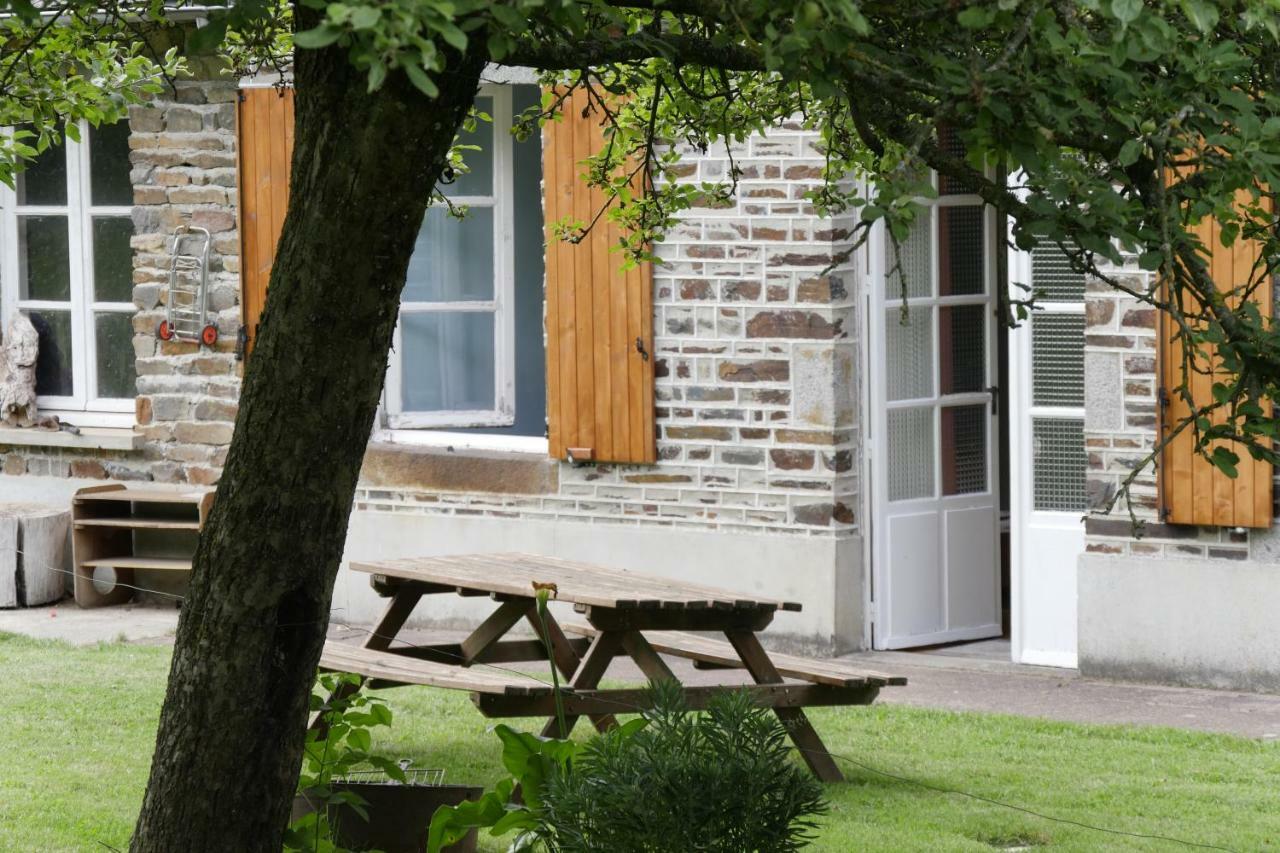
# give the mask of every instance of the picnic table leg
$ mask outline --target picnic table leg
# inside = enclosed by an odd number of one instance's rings
[[[423,595],[407,587],[402,587],[394,593],[377,622],[361,645],[366,648],[383,651],[390,647],[395,637]],[[325,705],[348,698],[362,688],[367,679],[362,676],[357,683],[342,683],[331,693]],[[322,712],[315,715],[308,728],[317,731],[322,739],[327,734],[327,725]]]
[[[598,685],[613,658],[617,655],[620,649],[620,638],[617,632],[604,631],[596,635],[573,675],[570,686],[579,689],[592,689]],[[549,719],[542,731],[543,737],[568,737],[580,715],[566,714],[563,731],[556,718]]]
[[[651,682],[666,681],[678,681],[678,679],[666,663],[639,631],[633,631],[624,634],[621,640],[624,651],[632,658],[643,673]]]
[[[581,658],[573,648],[558,623],[550,613],[546,614],[546,632],[544,636],[542,623],[535,610],[529,610],[526,615],[527,620],[542,641],[550,650],[553,663],[567,683],[573,678],[581,662]],[[589,716],[598,732],[604,732],[617,726],[616,717],[611,714],[599,714]]]
[[[824,782],[839,782],[844,780],[844,776],[805,714],[802,708],[774,708],[800,754],[817,778]],[[726,636],[740,657],[745,667],[758,684],[781,684],[783,680],[754,633],[747,631],[727,631]]]
[[[460,645],[463,659],[460,663],[465,666],[471,665],[491,646],[495,643],[531,611],[534,603],[525,599],[512,599],[504,602],[471,633]]]

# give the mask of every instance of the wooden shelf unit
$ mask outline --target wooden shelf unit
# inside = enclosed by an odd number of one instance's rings
[[[199,532],[207,519],[215,494],[212,490],[193,488],[174,490],[112,484],[83,488],[72,499],[74,594],[77,605],[87,608],[123,603],[133,597],[136,571],[189,571]],[[107,566],[115,571],[116,585],[105,593],[93,583],[94,569]]]

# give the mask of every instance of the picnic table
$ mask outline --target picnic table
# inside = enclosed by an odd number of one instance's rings
[[[485,717],[547,716],[544,735],[566,737],[580,717],[587,716],[601,732],[616,724],[615,715],[647,708],[648,692],[642,689],[600,689],[598,685],[614,658],[629,657],[651,681],[677,680],[660,653],[691,659],[703,666],[744,668],[755,685],[685,685],[683,691],[690,710],[704,709],[713,694],[728,689],[748,689],[760,705],[774,709],[809,768],[823,781],[840,781],[842,774],[803,711],[804,706],[869,705],[883,686],[905,684],[905,679],[836,663],[768,653],[757,638],[779,611],[800,611],[800,603],[740,595],[724,590],[542,556],[508,553],[434,557],[351,563],[351,570],[371,574],[373,587],[390,601],[361,647],[330,640],[323,649],[322,669],[355,673],[371,688],[415,684],[468,691]],[[414,645],[396,637],[423,596],[437,594],[490,598],[498,604],[491,614],[461,642]],[[563,730],[556,716],[556,698],[545,676],[526,675],[504,665],[548,659],[547,649],[564,681],[560,698],[565,717]],[[544,625],[536,610],[536,589],[547,588],[554,600],[571,605],[587,624],[561,625],[549,611]],[[506,636],[523,621],[542,639],[511,639]],[[716,632],[728,642],[690,632]]]

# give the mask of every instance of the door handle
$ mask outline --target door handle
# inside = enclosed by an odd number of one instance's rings
[[[999,415],[1000,388],[996,385],[991,385],[986,390],[991,396],[991,415]]]

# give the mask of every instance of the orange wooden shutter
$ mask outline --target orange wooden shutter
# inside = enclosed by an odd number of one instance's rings
[[[1190,426],[1163,449],[1160,468],[1160,497],[1166,520],[1170,523],[1235,527],[1268,527],[1272,520],[1273,465],[1252,458],[1242,446],[1222,443],[1239,456],[1238,477],[1230,478],[1195,452],[1195,439]],[[1221,291],[1239,288],[1250,281],[1262,247],[1257,242],[1237,239],[1231,247],[1223,247],[1220,240],[1220,225],[1208,218],[1195,227],[1201,243],[1210,250],[1209,271]],[[1175,323],[1162,313],[1160,324],[1160,381],[1166,405],[1162,406],[1161,431],[1166,435],[1190,415],[1191,408],[1174,389],[1183,383],[1183,348],[1175,336]],[[1200,407],[1212,401],[1212,385],[1219,378],[1207,372],[1192,372],[1187,379],[1195,403]],[[1253,294],[1263,315],[1272,315],[1273,289],[1269,275]],[[1214,362],[1215,347],[1203,344],[1194,364],[1202,371],[1221,367]],[[1210,420],[1218,423],[1225,422],[1225,412],[1217,411]],[[1270,400],[1263,403],[1270,410]]]
[[[546,306],[549,449],[552,458],[642,463],[656,461],[652,316],[652,268],[648,263],[623,272],[621,253],[612,250],[622,237],[619,227],[602,217],[581,242],[574,244],[548,237],[546,255]],[[544,217],[548,227],[566,217],[589,223],[606,202],[603,193],[584,182],[582,161],[605,144],[598,113],[582,116],[587,96],[579,89],[564,106],[563,120],[546,124],[544,131]]]
[[[294,93],[291,88],[281,89],[270,87],[241,89],[237,113],[238,142],[240,263],[242,324],[245,334],[245,354],[250,351],[264,304],[277,242],[281,232],[287,206],[294,130]]]

